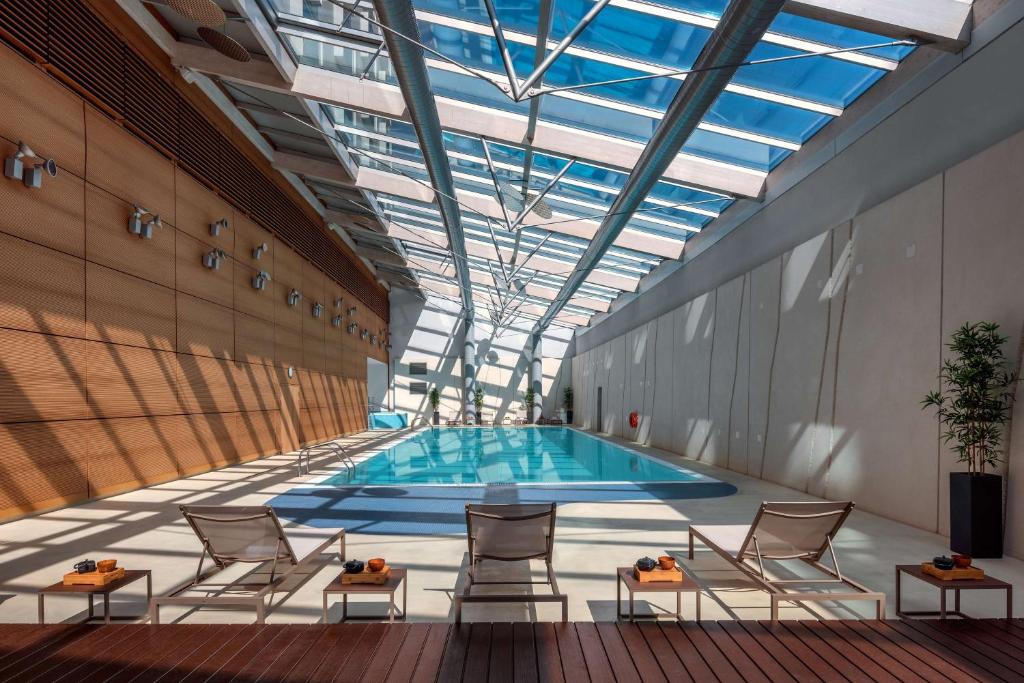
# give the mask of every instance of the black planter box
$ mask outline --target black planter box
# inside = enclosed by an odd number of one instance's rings
[[[440,418],[440,414],[438,411],[434,411],[432,415],[433,425],[435,426],[439,426]]]
[[[573,423],[573,410],[571,409],[567,409],[566,412],[566,424],[568,425],[572,425]]]
[[[965,554],[975,558],[997,558],[1003,556],[1003,534],[1002,477],[994,474],[973,475],[962,472],[950,473],[950,547],[953,552]]]

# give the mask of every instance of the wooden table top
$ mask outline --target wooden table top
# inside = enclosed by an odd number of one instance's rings
[[[914,565],[897,565],[896,570],[938,587],[962,589],[978,589],[1011,588],[1012,584],[987,575],[982,579],[943,580],[924,572],[919,564]]]
[[[41,589],[37,593],[90,593],[97,594],[110,593],[139,579],[146,577],[151,573],[150,570],[130,570],[126,569],[124,577],[111,582],[102,586],[80,585],[64,585],[62,581]]]
[[[407,570],[403,568],[396,568],[392,567],[388,578],[386,582],[382,584],[356,583],[350,584],[345,584],[341,583],[341,577],[345,572],[340,573],[335,580],[322,590],[326,593],[389,593],[394,592],[402,580],[406,578]]]
[[[682,581],[639,582],[634,576],[632,567],[617,567],[618,578],[623,581],[631,592],[669,592],[692,591],[696,592],[701,590],[700,585],[683,569],[682,565],[677,565],[682,572]]]

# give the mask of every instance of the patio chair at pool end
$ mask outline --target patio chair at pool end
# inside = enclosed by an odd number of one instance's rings
[[[180,510],[201,543],[203,548],[194,580],[165,596],[151,598],[150,606],[150,622],[159,625],[159,608],[163,605],[238,607],[251,607],[256,609],[256,623],[265,624],[266,601],[281,584],[337,542],[340,559],[345,560],[345,529],[283,528],[274,510],[269,506],[217,506],[181,505]],[[214,583],[209,580],[235,563],[271,564],[269,580],[264,583],[244,583],[248,575],[223,583]],[[203,566],[207,555],[214,564],[204,573]]]
[[[552,564],[556,511],[556,503],[544,504],[466,504],[467,535],[469,550],[469,565],[466,585],[461,594],[455,594],[455,623],[461,623],[463,603],[558,602],[562,607],[562,623],[568,619],[568,596],[559,591]],[[543,581],[483,581],[476,578],[481,561],[514,562],[534,560],[544,560],[547,579]],[[475,585],[551,585],[551,594],[495,593],[471,594]]]
[[[448,417],[446,421],[446,426],[457,426],[461,424],[458,412],[451,412]]]
[[[694,538],[699,540],[746,574],[770,594],[771,602],[771,621],[778,621],[778,602],[876,601],[877,605],[877,619],[885,619],[885,594],[871,590],[842,575],[832,542],[854,507],[854,502],[763,502],[750,525],[690,525],[689,530],[689,558],[693,560]],[[800,560],[824,575],[819,578],[772,579],[765,572],[765,560]],[[789,587],[824,585],[841,585],[852,590],[839,592],[818,591],[790,592]],[[820,562],[826,553],[830,556],[832,567]]]

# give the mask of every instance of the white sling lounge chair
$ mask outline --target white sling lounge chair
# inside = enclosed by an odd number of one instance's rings
[[[797,603],[813,602],[865,600],[877,602],[877,619],[885,618],[885,593],[872,591],[842,575],[832,543],[833,539],[854,507],[854,502],[763,502],[751,525],[698,525],[689,527],[689,559],[693,558],[694,542],[696,538],[749,576],[771,595],[771,621],[778,621],[778,603],[784,601]],[[828,577],[817,578],[771,579],[765,572],[764,561],[801,560]],[[816,585],[839,584],[853,590],[844,592],[813,591],[789,592],[786,587],[801,585],[811,586]],[[826,552],[831,556],[832,568],[820,561]]]
[[[169,595],[152,598],[150,604],[150,622],[158,625],[160,605],[255,607],[257,624],[265,624],[266,596],[271,596],[281,583],[337,542],[340,559],[345,559],[344,529],[283,528],[271,506],[213,506],[183,505],[179,508],[203,546],[194,580]],[[246,584],[241,579],[217,585],[207,580],[237,562],[259,564],[271,562],[270,577],[266,583]],[[214,564],[207,572],[203,572],[204,559],[208,555]]]
[[[567,595],[559,592],[552,564],[556,509],[556,504],[466,504],[466,515],[469,556],[468,580],[462,593],[455,596],[455,622],[460,624],[463,602],[560,602],[562,607],[562,621],[567,622]],[[546,563],[547,581],[480,581],[475,578],[480,561],[485,560],[508,562],[541,559]],[[474,585],[525,585],[546,584],[551,586],[552,594],[499,594],[491,593],[472,595]]]

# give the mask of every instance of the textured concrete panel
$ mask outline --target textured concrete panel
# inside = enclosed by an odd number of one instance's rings
[[[763,461],[769,414],[769,398],[772,370],[777,345],[782,259],[778,257],[751,271],[750,278],[749,359],[748,382],[748,442],[747,473],[762,478],[764,473]]]
[[[646,333],[646,343],[644,351],[645,360],[643,390],[643,405],[640,415],[636,438],[639,443],[645,444],[649,443],[654,411],[654,391],[657,368],[656,364],[657,320],[652,320],[645,325]]]
[[[750,295],[751,275],[745,274],[740,278],[741,296],[737,332],[737,350],[735,374],[730,413],[729,449],[726,466],[730,469],[743,473],[747,473],[749,432],[748,428],[749,416],[750,319]]]
[[[825,233],[784,254],[779,307],[779,331],[770,386],[768,427],[764,463],[764,478],[801,490],[806,489],[811,465],[811,455],[817,436],[819,393],[829,324],[827,287],[831,262],[831,242],[829,234]]]
[[[656,366],[658,370],[655,377],[654,392],[654,404],[652,425],[650,439],[650,445],[670,451],[672,444],[673,410],[672,394],[673,388],[672,364],[674,356],[674,327],[676,312],[671,312],[656,319],[657,331],[655,351]]]
[[[839,346],[835,436],[827,493],[830,498],[855,500],[860,507],[923,528],[935,528],[937,502],[936,421],[920,407],[921,396],[934,387],[939,361],[941,223],[942,187],[940,175],[855,218],[853,225],[852,267]]]
[[[607,352],[608,382],[606,391],[607,399],[607,407],[604,414],[605,426],[604,432],[618,436],[624,436],[623,427],[623,411],[626,410],[625,403],[625,378],[626,354],[625,337],[621,336],[607,343]]]
[[[729,462],[730,430],[740,337],[739,333],[741,312],[744,298],[744,278],[740,277],[720,286],[715,297],[716,306],[709,388],[709,430],[705,461],[718,466],[727,467]]]
[[[674,435],[678,451],[692,458],[705,459],[709,432],[709,387],[712,345],[714,340],[716,292],[712,291],[696,298],[681,309],[686,314],[680,317],[676,328],[675,359],[674,411],[676,420],[676,429]]]

